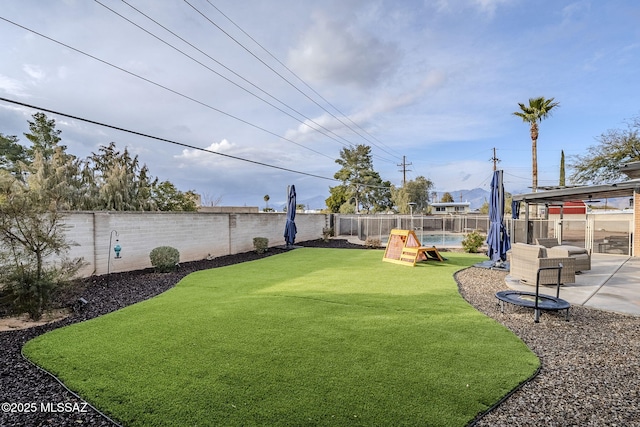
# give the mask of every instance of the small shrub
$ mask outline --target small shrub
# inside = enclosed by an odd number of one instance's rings
[[[377,238],[367,238],[365,241],[364,246],[369,249],[376,249],[380,247],[381,247],[381,240]]]
[[[484,235],[479,233],[479,232],[475,230],[466,235],[462,241],[462,245],[465,251],[469,253],[477,253],[479,248],[481,247],[486,239]]]
[[[180,255],[178,249],[168,246],[161,246],[153,249],[150,253],[150,257],[151,263],[157,272],[170,272],[175,270],[179,262]]]
[[[0,305],[6,305],[9,311],[15,314],[28,313],[32,320],[40,320],[44,311],[50,308],[52,300],[56,294],[69,284],[72,278],[85,263],[80,259],[68,260],[64,259],[59,265],[55,264],[43,266],[39,272],[31,266],[11,266],[2,271],[0,279],[5,284],[5,288],[0,291]]]
[[[268,248],[268,242],[269,244],[268,238],[262,237],[256,237],[254,238],[253,239],[253,243],[256,253],[261,254],[267,252]]]
[[[327,228],[323,228],[322,233],[322,238],[324,242],[328,242],[333,235],[334,235],[334,231],[333,227],[329,227]]]

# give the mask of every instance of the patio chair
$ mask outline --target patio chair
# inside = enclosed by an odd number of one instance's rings
[[[536,238],[537,245],[541,245],[547,248],[547,257],[569,257],[575,259],[575,271],[579,272],[591,270],[591,257],[589,252],[587,249],[576,246],[570,245],[559,244],[557,238]]]
[[[510,275],[515,278],[519,279],[522,283],[534,285],[536,284],[538,270],[550,267],[557,267],[561,262],[563,265],[560,284],[575,283],[575,259],[570,257],[548,257],[547,248],[540,245],[532,245],[521,243],[516,243],[511,247],[510,270]],[[553,285],[557,284],[557,272],[550,270],[543,270],[540,275],[540,285]]]

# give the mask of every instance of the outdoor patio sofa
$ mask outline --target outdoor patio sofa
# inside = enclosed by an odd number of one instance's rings
[[[541,245],[547,248],[547,256],[552,257],[570,257],[575,259],[575,271],[578,272],[587,271],[591,269],[591,257],[589,252],[587,249],[576,246],[560,244],[559,246],[557,238],[536,238],[537,245]]]
[[[532,245],[521,243],[514,243],[510,251],[510,276],[520,280],[521,282],[535,286],[537,278],[538,269],[544,267],[557,267],[561,262],[563,266],[560,280],[560,284],[575,283],[575,259],[571,257],[560,257],[553,255],[549,255],[548,249],[541,245]],[[540,275],[540,285],[557,285],[558,275],[557,270],[543,270]]]

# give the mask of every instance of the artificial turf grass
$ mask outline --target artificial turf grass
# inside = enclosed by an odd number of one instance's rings
[[[88,400],[127,425],[464,425],[533,373],[539,362],[520,340],[497,323],[474,310],[459,296],[452,273],[479,260],[468,254],[447,253],[448,261],[423,263],[414,268],[381,262],[382,251],[319,249],[297,249],[288,253],[252,262],[194,273],[160,296],[97,319],[57,330],[29,342],[23,351],[31,359],[52,372]]]

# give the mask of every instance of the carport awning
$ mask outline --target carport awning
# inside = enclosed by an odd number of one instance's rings
[[[567,187],[532,193],[513,195],[513,201],[517,201],[532,204],[545,204],[549,205],[558,204],[562,204],[562,202],[573,200],[582,200],[586,202],[590,200],[596,200],[606,198],[633,197],[634,192],[640,192],[640,179],[611,184],[588,186]]]

